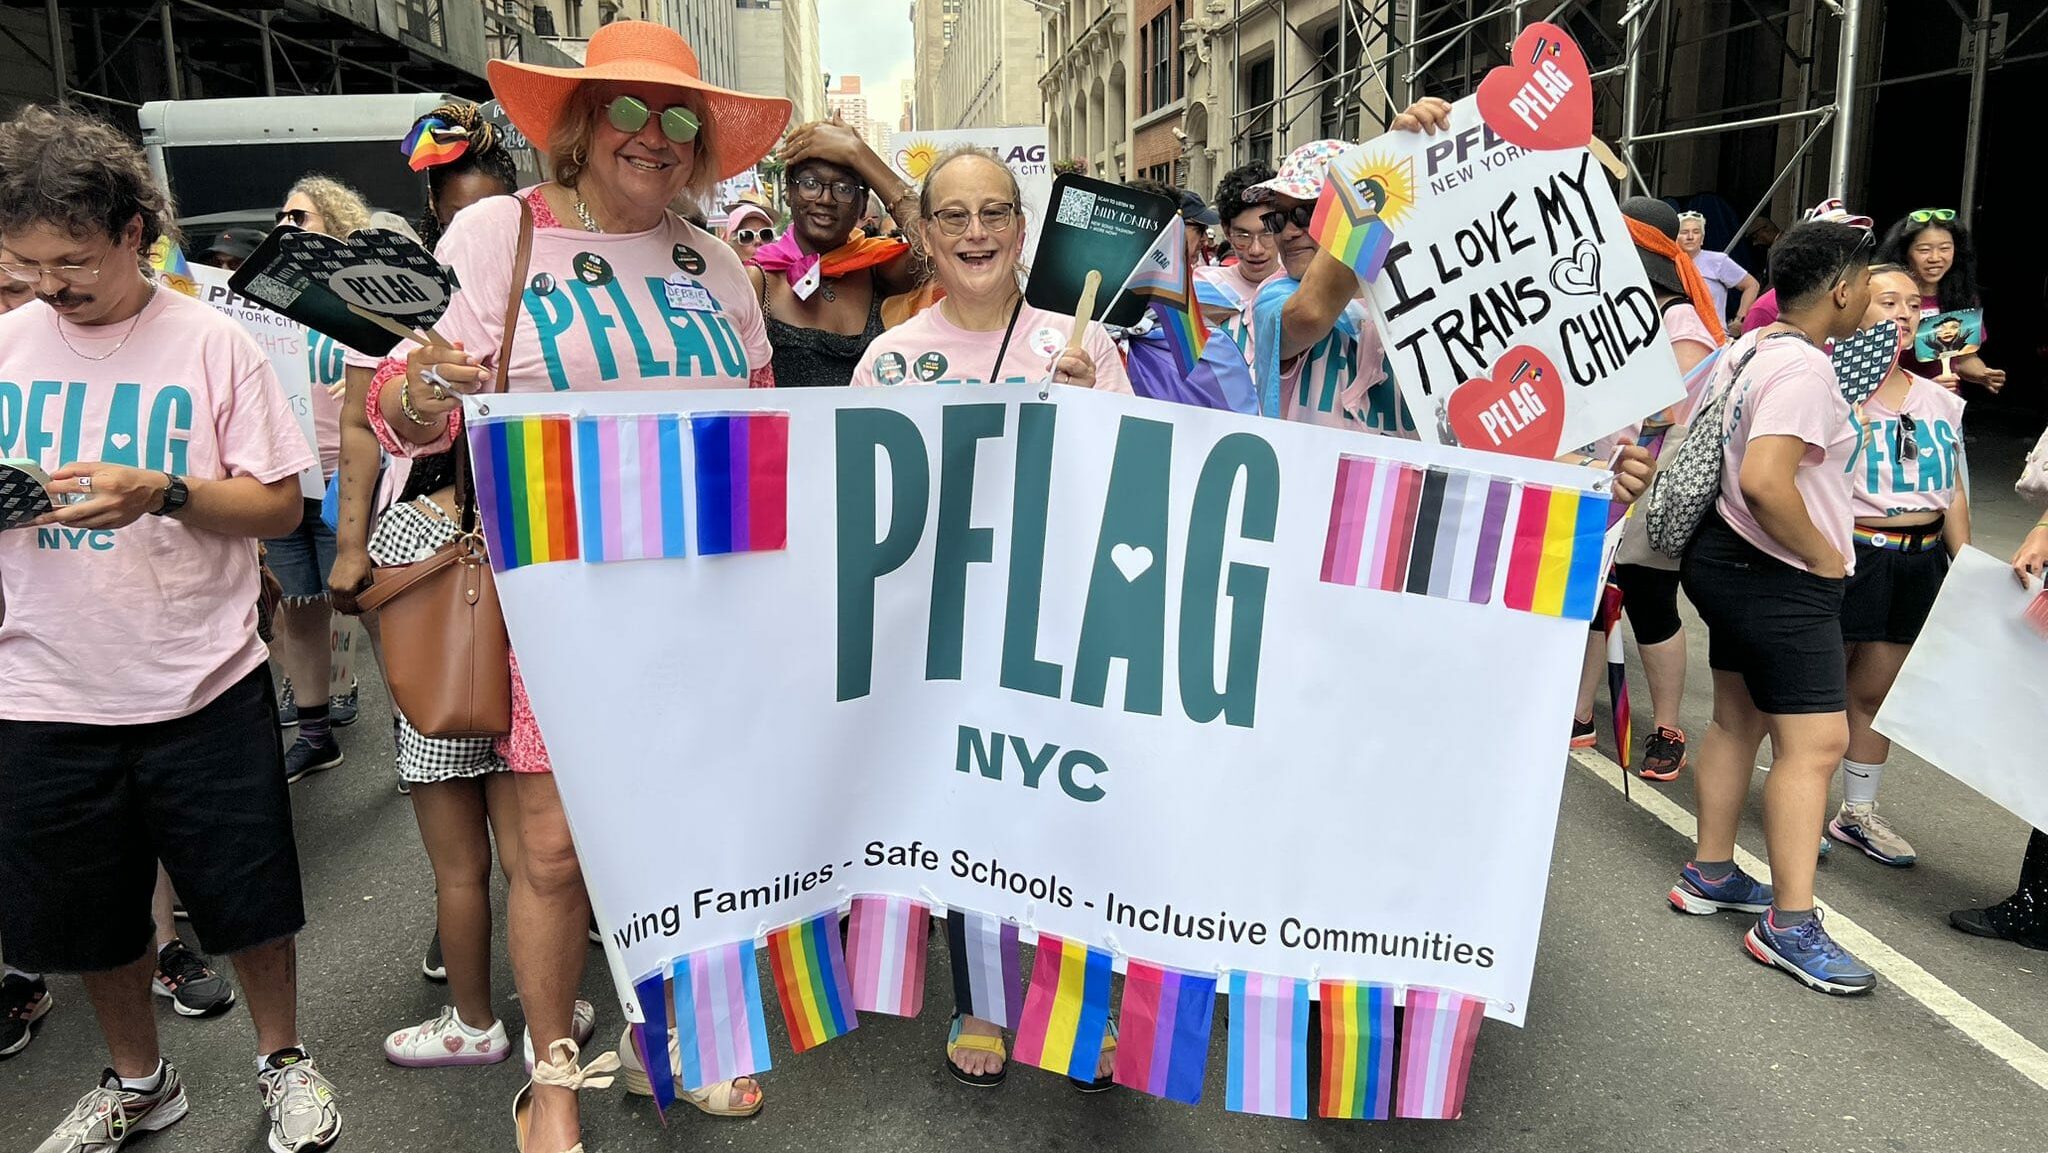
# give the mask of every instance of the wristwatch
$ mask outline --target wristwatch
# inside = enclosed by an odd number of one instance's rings
[[[175,514],[185,506],[189,498],[189,489],[185,480],[178,475],[167,473],[167,484],[162,491],[159,508],[152,510],[154,515],[167,516]]]

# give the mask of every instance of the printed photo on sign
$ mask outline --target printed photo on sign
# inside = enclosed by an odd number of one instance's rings
[[[1414,203],[1378,221],[1388,227],[1383,267],[1368,287],[1393,375],[1422,435],[1484,450],[1547,459],[1626,427],[1682,398],[1683,387],[1658,306],[1606,174],[1589,151],[1591,91],[1580,50],[1554,26],[1534,25],[1518,39],[1514,64],[1495,69],[1477,94],[1453,103],[1449,128],[1432,134],[1389,132],[1336,158],[1332,173],[1393,172]]]

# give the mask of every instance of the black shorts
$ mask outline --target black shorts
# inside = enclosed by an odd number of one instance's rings
[[[298,933],[306,919],[270,673],[261,666],[197,712],[175,720],[124,726],[0,720],[0,935],[10,964],[32,971],[87,972],[117,968],[141,958],[153,939],[151,900],[160,859],[189,914],[202,948],[210,954],[229,954]]]
[[[1682,630],[1682,622],[1677,608],[1680,574],[1676,571],[1641,565],[1618,563],[1612,569],[1612,582],[1622,590],[1622,606],[1639,645],[1655,645],[1671,639]]]
[[[1768,555],[1738,536],[1719,516],[1710,512],[1690,545],[1682,565],[1683,588],[1709,630],[1709,666],[1716,671],[1740,673],[1758,711],[1776,715],[1825,713],[1846,711],[1846,667],[1841,616],[1845,581],[1817,576]]]
[[[1847,584],[1842,611],[1842,627],[1845,643],[1882,642],[1903,645],[1914,643],[1925,623],[1951,564],[1947,551],[1942,545],[1916,553],[1879,548],[1858,540],[1856,547],[1856,571]]]

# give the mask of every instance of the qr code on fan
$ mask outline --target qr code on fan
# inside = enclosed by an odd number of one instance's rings
[[[1069,188],[1064,194],[1056,215],[1056,222],[1069,227],[1086,228],[1092,223],[1097,202],[1097,194],[1082,190]]]
[[[251,279],[243,293],[249,297],[278,308],[288,307],[296,301],[301,293],[290,285],[267,274],[259,274]]]

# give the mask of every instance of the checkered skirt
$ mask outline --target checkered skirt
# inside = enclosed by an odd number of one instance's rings
[[[413,785],[477,778],[509,769],[506,761],[495,751],[493,738],[442,738],[423,735],[393,706],[398,750],[396,764],[400,779]],[[367,545],[372,561],[379,566],[407,564],[423,560],[458,536],[460,528],[441,508],[424,498],[392,506],[380,519]]]

